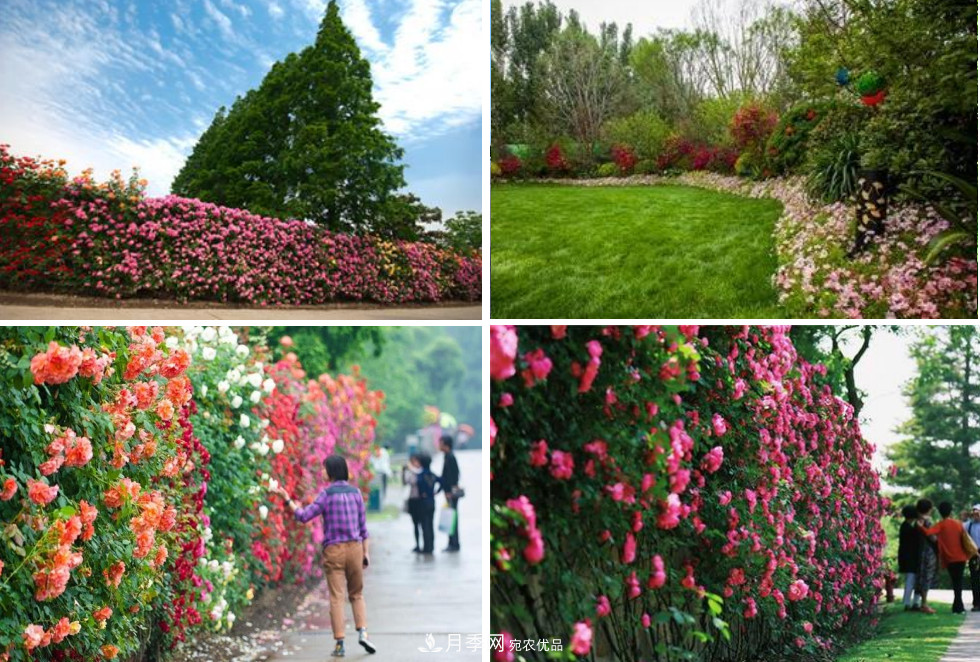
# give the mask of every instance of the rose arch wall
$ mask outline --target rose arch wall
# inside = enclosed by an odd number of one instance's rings
[[[832,394],[823,367],[799,359],[784,327],[500,327],[491,328],[492,504],[492,631],[522,643],[561,639],[565,650],[629,659],[675,660],[692,651],[698,659],[744,661],[762,653],[816,652],[833,646],[835,632],[872,614],[880,584],[878,577],[884,535],[879,523],[885,502],[879,495],[879,478],[869,465],[873,447],[863,439],[851,407]],[[514,653],[500,652],[495,659],[514,659]],[[541,652],[522,654],[543,660]]]

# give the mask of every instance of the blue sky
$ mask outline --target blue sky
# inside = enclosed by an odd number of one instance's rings
[[[126,174],[133,165],[139,165],[153,195],[169,193],[169,184],[216,110],[257,85],[274,62],[313,43],[327,0],[176,0],[172,2],[109,0],[5,0],[0,30],[0,140],[11,144],[13,153],[66,159],[73,173],[91,166],[101,178],[118,168]],[[481,30],[482,0],[340,0],[341,14],[372,67],[376,97],[385,127],[405,150],[407,188],[448,215],[459,209],[481,209],[481,111],[486,52]]]

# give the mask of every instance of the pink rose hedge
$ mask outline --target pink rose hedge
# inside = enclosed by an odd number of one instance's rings
[[[886,504],[870,462],[873,447],[863,439],[851,407],[835,396],[824,381],[825,369],[799,359],[784,327],[687,327],[499,326],[491,328],[492,630],[515,642],[561,637],[573,655],[604,654],[614,659],[673,660],[692,653],[711,660],[780,659],[795,652],[810,656],[831,648],[842,628],[860,625],[874,615],[884,535],[879,523]],[[495,660],[517,659],[513,650],[495,652]]]
[[[477,301],[481,296],[481,255],[460,255],[429,244],[333,233],[296,219],[286,221],[179,197],[145,198],[145,180],[123,181],[117,172],[109,183],[94,185],[88,173],[70,180],[61,165],[11,156],[6,145],[0,145],[0,228],[6,240],[0,250],[0,286],[15,289],[27,288],[120,298],[138,296],[262,304],[319,304],[337,301],[371,301],[385,303],[428,302],[452,300]]]
[[[262,587],[307,580],[318,573],[318,530],[295,522],[285,502],[271,491],[281,484],[298,500],[312,501],[323,482],[321,461],[334,451],[347,457],[353,482],[365,490],[371,476],[368,463],[383,397],[356,374],[308,378],[295,355],[286,352],[277,359],[269,349],[227,328],[9,327],[0,332],[0,377],[3,393],[0,412],[0,662],[33,660],[86,661],[143,656],[160,660],[167,649],[203,630],[226,632]]]

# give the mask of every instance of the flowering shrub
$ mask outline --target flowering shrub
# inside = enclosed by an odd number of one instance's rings
[[[0,221],[7,239],[0,248],[0,287],[54,290],[119,298],[141,295],[262,304],[314,304],[342,300],[363,300],[387,303],[479,299],[481,295],[481,259],[478,254],[462,255],[428,244],[333,233],[298,220],[285,221],[176,196],[145,198],[145,180],[122,181],[117,172],[111,183],[95,185],[87,173],[69,181],[62,169],[28,159],[15,158],[0,144]]]
[[[854,257],[847,257],[847,238],[853,236],[853,210],[849,205],[838,203],[826,205],[812,200],[807,194],[801,179],[778,179],[752,184],[730,177],[701,173],[681,176],[681,183],[753,197],[772,197],[783,203],[784,210],[776,225],[775,236],[780,265],[775,276],[781,302],[791,316],[870,318],[975,318],[977,314],[977,261],[958,258],[928,266],[924,260],[930,242],[950,224],[929,206],[911,205],[890,208],[883,235],[875,239],[873,249]]]
[[[517,640],[563,637],[573,655],[599,654],[615,659],[779,659],[790,649],[813,654],[832,647],[837,632],[874,614],[884,536],[879,521],[887,502],[878,495],[879,478],[869,465],[873,447],[862,438],[852,408],[834,395],[824,380],[825,370],[799,359],[784,327],[491,327],[492,631]],[[505,651],[496,653],[496,660],[515,659]]]
[[[735,162],[738,157],[738,151],[730,147],[708,145],[694,142],[679,136],[673,136],[667,141],[664,151],[659,155],[657,164],[660,170],[706,170],[723,173],[732,173],[735,166]]]
[[[755,103],[750,103],[740,108],[734,115],[729,126],[729,131],[736,147],[740,150],[761,153],[762,149],[777,124],[777,114]]]
[[[520,158],[511,154],[509,154],[496,161],[502,175],[506,177],[510,177],[518,174],[521,169],[523,164]]]
[[[627,174],[631,173],[638,160],[636,154],[630,146],[618,144],[611,147],[611,155],[613,161],[619,169],[621,174]]]
[[[548,169],[553,173],[558,174],[566,173],[570,168],[569,164],[562,149],[561,145],[555,143],[547,149],[545,158]]]
[[[327,452],[347,455],[353,481],[365,488],[371,476],[366,463],[383,397],[356,375],[324,376],[309,383],[293,354],[273,363],[270,350],[227,329],[98,329],[13,327],[0,334],[0,366],[5,396],[0,412],[0,601],[6,606],[0,621],[0,660],[48,659],[99,660],[178,643],[197,627],[226,631],[261,586],[313,576],[317,538],[290,516],[284,502],[268,490],[284,483],[298,499],[311,500],[323,478],[316,474]]]

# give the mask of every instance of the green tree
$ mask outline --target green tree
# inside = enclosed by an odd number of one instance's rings
[[[791,328],[790,336],[798,354],[811,363],[820,363],[826,367],[828,380],[835,392],[845,398],[854,409],[857,418],[864,406],[865,392],[857,386],[855,378],[855,368],[868,350],[875,332],[881,328],[870,325],[798,325]]]
[[[404,185],[403,166],[397,163],[403,152],[382,129],[377,113],[379,106],[373,99],[370,65],[361,55],[354,38],[342,22],[336,0],[330,0],[314,44],[274,65],[258,88],[237,99],[226,115],[220,110],[171,186],[174,193],[230,206],[243,207],[260,214],[306,219],[336,231],[388,233],[389,216],[403,214],[406,209],[394,192]]]
[[[268,328],[268,340],[270,348],[281,347],[281,339],[287,335],[294,342],[290,348],[282,348],[281,352],[292,351],[296,353],[308,374],[313,378],[323,373],[336,372],[342,367],[372,356],[381,356],[385,346],[387,327],[361,326],[278,326]]]
[[[963,325],[930,328],[913,344],[911,352],[917,364],[917,374],[904,388],[913,416],[898,430],[906,437],[890,449],[888,456],[899,470],[890,482],[936,499],[949,499],[957,510],[977,501],[980,494],[980,330],[975,326]]]
[[[460,211],[445,222],[445,242],[448,247],[460,252],[478,250],[482,249],[482,216],[479,212],[471,211]]]

